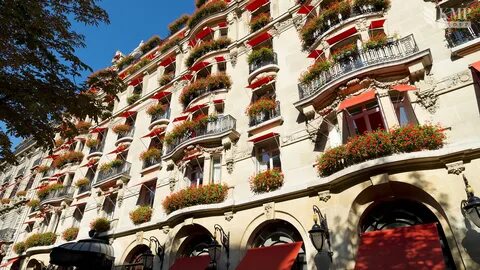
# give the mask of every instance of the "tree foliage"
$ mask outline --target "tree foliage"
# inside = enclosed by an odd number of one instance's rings
[[[77,47],[85,47],[84,36],[72,30],[72,20],[88,25],[95,26],[101,23],[109,23],[107,12],[97,5],[98,0],[0,0],[0,121],[5,124],[5,129],[0,131],[0,161],[15,162],[14,156],[10,149],[11,143],[7,135],[25,138],[32,136],[39,146],[52,149],[54,135],[60,128],[76,131],[73,120],[88,117],[96,120],[107,107],[106,103],[98,99],[98,95],[81,94],[85,90],[92,86],[106,95],[115,95],[124,86],[114,70],[104,70],[89,79],[87,83],[78,82],[82,72],[87,71],[92,72],[91,68],[74,54]],[[72,136],[76,132],[71,132],[67,135]]]

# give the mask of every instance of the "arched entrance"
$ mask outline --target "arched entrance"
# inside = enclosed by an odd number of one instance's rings
[[[126,257],[124,263],[120,266],[116,266],[116,270],[143,270],[144,268],[144,264],[143,260],[144,258],[144,254],[151,250],[150,249],[147,245],[142,244],[134,247]]]
[[[26,269],[27,270],[42,270],[42,265],[39,261],[35,259],[31,259],[28,263]],[[13,268],[13,264],[12,267],[12,269],[14,269],[16,268]]]
[[[212,244],[213,238],[212,234],[207,229],[202,226],[197,224],[193,224],[181,228],[176,235],[172,245],[173,247],[171,251],[172,252],[170,257],[175,259],[173,263],[169,269],[194,269],[203,269],[208,267],[211,261],[208,250],[208,246]]]
[[[396,258],[414,256],[420,260],[435,264],[435,259],[430,256],[417,256],[418,254],[410,255],[413,253],[435,253],[430,249],[436,246],[441,246],[437,258],[440,262],[438,265],[442,264],[442,258],[446,268],[441,268],[453,270],[456,269],[442,226],[435,215],[423,204],[412,200],[397,198],[389,198],[391,199],[378,200],[368,207],[360,218],[359,229],[361,236],[361,243],[357,260],[356,269],[364,269],[361,262],[362,258],[374,247],[378,249],[387,249],[394,246],[400,250],[396,254]],[[377,256],[377,262],[388,260],[388,257]],[[367,241],[372,247],[365,247]],[[408,251],[400,249],[408,247]],[[417,259],[409,259],[414,261]]]

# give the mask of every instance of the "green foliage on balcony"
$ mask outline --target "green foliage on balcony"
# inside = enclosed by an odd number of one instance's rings
[[[262,193],[273,191],[278,189],[283,186],[284,180],[284,176],[279,168],[272,168],[274,169],[264,171],[253,176],[249,179],[250,187],[251,191],[257,194]]]
[[[269,13],[262,13],[252,18],[249,24],[250,30],[252,32],[254,32],[262,28],[271,22],[271,18]]]
[[[326,60],[320,60],[316,62],[315,63],[315,64],[310,67],[309,67],[308,71],[307,71],[301,75],[300,80],[301,83],[308,83],[312,81],[320,75],[321,73],[326,71],[330,69],[332,65],[330,61]]]
[[[273,49],[265,47],[258,49],[252,51],[248,56],[247,61],[249,65],[256,62],[261,61],[269,61],[273,62],[275,57],[275,55],[273,51]]]
[[[137,225],[150,221],[152,216],[153,210],[150,206],[145,206],[139,206],[134,210],[129,213],[129,216],[133,224]]]
[[[15,243],[13,247],[13,251],[17,254],[21,254],[22,253],[26,250],[26,246],[25,242],[19,242]]]
[[[140,159],[143,161],[150,159],[160,159],[162,154],[161,149],[153,147],[152,147],[147,150],[143,151],[140,155]]]
[[[354,2],[354,6],[356,7],[369,6],[369,5],[373,6],[375,10],[387,10],[389,9],[391,5],[391,1],[389,0],[357,0]]]
[[[160,86],[162,86],[166,85],[171,82],[174,78],[174,73],[172,72],[164,74],[163,74],[158,81]]]
[[[224,73],[216,73],[218,74],[213,74],[205,78],[198,79],[194,82],[186,86],[182,91],[179,98],[180,101],[183,105],[185,107],[194,99],[206,91],[213,91],[221,89],[226,89],[231,87],[231,80],[229,76]]]
[[[132,105],[133,104],[139,100],[140,100],[141,96],[140,94],[133,94],[127,98],[127,101],[128,105]]]
[[[161,38],[160,37],[155,35],[145,42],[140,48],[140,49],[142,52],[142,54],[144,54],[150,51],[161,44],[162,42]]]
[[[82,152],[78,151],[68,151],[55,158],[53,162],[52,163],[52,167],[59,168],[65,165],[66,164],[74,162],[81,162],[84,156],[84,154]]]
[[[363,45],[363,49],[368,50],[373,49],[377,49],[382,47],[386,45],[387,43],[387,38],[385,34],[381,33],[380,33],[369,38]]]
[[[110,170],[113,168],[115,168],[119,167],[123,165],[125,161],[120,159],[115,159],[109,162],[105,163],[104,162],[101,166],[100,164],[99,171],[101,171],[102,172]]]
[[[165,199],[162,203],[164,210],[168,213],[191,206],[200,205],[219,203],[223,202],[226,198],[228,193],[228,186],[221,184],[211,184],[195,187],[189,187],[172,194]]]
[[[135,60],[135,58],[133,56],[129,55],[122,58],[118,61],[117,60],[116,66],[117,66],[119,70],[121,70],[132,64]]]
[[[169,31],[170,29],[170,34],[172,35],[177,32],[185,26],[189,19],[190,18],[189,15],[183,14],[177,19],[175,21],[168,25]]]
[[[60,183],[55,183],[43,187],[37,190],[37,194],[38,198],[42,199],[46,197],[50,193],[60,189],[64,188],[64,185]]]
[[[26,249],[33,247],[42,246],[47,246],[52,245],[55,243],[57,236],[55,233],[51,232],[48,232],[44,233],[39,233],[33,234],[26,239],[25,242]]]
[[[94,220],[90,223],[90,227],[92,230],[96,230],[98,233],[105,232],[109,230],[110,230],[110,226],[111,224],[109,220],[105,218],[101,217]]]
[[[176,139],[179,138],[183,137],[188,132],[196,132],[194,131],[200,128],[206,127],[206,126],[208,122],[213,122],[217,120],[217,116],[215,115],[205,116],[207,115],[201,115],[196,118],[192,120],[188,120],[184,121],[180,124],[175,126],[174,127],[171,131],[166,134],[164,139],[165,143],[170,144]]]
[[[72,241],[76,239],[79,231],[79,228],[77,227],[70,227],[63,231],[62,236],[62,238],[66,241]]]
[[[211,15],[224,10],[226,9],[227,5],[224,0],[213,0],[197,9],[190,18],[187,24],[189,27],[191,29],[201,22],[203,20]]]
[[[219,50],[227,48],[231,43],[230,39],[225,37],[221,37],[216,40],[213,40],[201,43],[193,48],[190,53],[185,62],[188,68],[189,67],[190,67],[194,64],[196,60],[210,52]]]
[[[262,112],[268,112],[274,110],[276,107],[276,103],[274,99],[267,97],[263,97],[254,102],[247,108],[246,113],[249,116],[253,116],[257,115]]]
[[[177,36],[171,38],[165,42],[163,44],[160,48],[160,52],[163,53],[167,52],[168,51],[175,46],[178,45],[181,40],[181,38]]]

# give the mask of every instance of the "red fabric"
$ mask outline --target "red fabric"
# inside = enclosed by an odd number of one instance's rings
[[[249,249],[247,253],[240,263],[235,270],[249,270],[253,269],[270,270],[290,270],[295,261],[295,260],[302,245],[302,242],[296,242],[296,243],[277,245],[273,246]]]
[[[392,91],[393,90],[401,92],[410,91],[414,91],[418,89],[415,86],[403,84],[398,84],[400,85],[396,85],[392,87]]]
[[[383,28],[383,27],[385,20],[386,19],[382,19],[378,20],[372,21],[369,27],[369,29],[372,29]]]
[[[181,116],[176,118],[172,121],[175,122],[182,121],[187,119],[187,116]]]
[[[199,256],[180,258],[176,260],[175,260],[174,264],[170,267],[170,270],[206,270],[210,262],[210,256],[206,255],[203,256]]]
[[[142,137],[143,138],[149,137],[153,137],[158,135],[164,132],[164,129],[162,128],[156,128],[154,129],[149,133]]]
[[[154,59],[156,55],[155,56],[156,52],[157,51],[153,51],[153,52],[146,56],[146,58],[150,60]]]
[[[127,118],[136,114],[136,111],[126,111],[122,112],[119,116],[119,117],[123,117]]]
[[[201,61],[203,62],[200,62],[194,65],[189,69],[196,72],[210,65],[210,63],[205,61]]]
[[[197,41],[194,39],[190,39],[192,40],[189,40],[188,44],[190,47],[194,47],[195,46]]]
[[[89,132],[93,134],[94,133],[100,133],[106,129],[105,127],[98,127],[93,129]]]
[[[99,159],[90,159],[87,163],[81,166],[82,167],[87,167],[91,168],[92,167],[96,164],[98,163]]]
[[[327,42],[331,45],[348,37],[356,33],[357,33],[357,29],[354,27],[351,28],[328,39],[327,38]]]
[[[226,28],[227,26],[227,22],[220,22],[218,25],[219,28]]]
[[[249,140],[250,142],[257,143],[274,137],[278,136],[278,133],[272,132],[265,134]]]
[[[480,72],[480,61],[476,61],[478,62],[475,62],[469,65],[469,67],[474,69],[479,72]]]
[[[29,224],[37,222],[36,221],[36,219],[34,218],[30,218],[32,219],[28,219],[28,220],[23,223],[25,224]]]
[[[307,57],[307,58],[311,58],[315,59],[319,57],[319,56],[323,54],[323,51],[321,50],[313,50]]]
[[[271,36],[268,32],[264,32],[254,37],[247,42],[248,45],[252,47],[256,46],[257,45],[262,43],[271,38]]]
[[[274,80],[275,78],[272,76],[268,76],[258,79],[254,82],[247,86],[247,88],[254,89],[255,89],[264,85]]]
[[[424,224],[408,227],[402,227],[389,230],[375,231],[362,234],[356,260],[355,270],[405,269],[426,270],[442,270],[446,268],[437,229],[436,224]]]
[[[206,107],[208,105],[204,104],[199,104],[201,105],[196,105],[191,107],[183,112],[184,113],[189,113],[194,112],[201,109]]]
[[[84,205],[88,202],[84,201],[80,202],[77,201],[76,203],[73,203],[69,206],[77,206]]]
[[[46,158],[54,159],[58,157],[59,155],[52,154],[52,155],[47,156]]]
[[[195,37],[197,40],[201,40],[205,37],[214,32],[212,28],[210,27],[206,27],[200,31]]]
[[[346,99],[340,103],[338,110],[339,111],[343,110],[350,107],[354,106],[373,99],[375,98],[375,94],[376,94],[375,90],[370,90],[366,92],[356,96]]]
[[[18,260],[19,260],[18,256],[17,258],[10,259],[5,263],[1,265],[0,266],[1,267],[5,267],[11,264],[12,264]]]
[[[220,104],[224,103],[224,100],[223,99],[219,99],[217,100],[213,100],[213,103],[216,104]]]
[[[224,57],[222,56],[217,56],[219,57],[215,57],[215,59],[217,63],[224,62],[226,61]]]
[[[151,97],[151,99],[155,99],[159,100],[171,94],[171,92],[165,91],[161,91],[163,92],[159,92],[155,94]]]
[[[130,86],[134,86],[134,87],[140,83],[141,81],[142,83],[143,77],[144,76],[139,76],[139,77],[132,79],[129,84]]]
[[[302,6],[301,6],[299,10],[296,12],[299,14],[309,14],[314,8],[313,6],[309,5],[304,5]]]
[[[116,149],[109,153],[107,154],[111,154],[123,152],[127,150],[128,148],[127,146],[123,145],[119,145]]]
[[[175,58],[176,57],[172,56],[170,57],[169,57],[165,59],[161,62],[160,62],[159,66],[163,66],[166,67],[170,65],[171,63],[175,62]]]
[[[193,77],[194,76],[190,74],[186,74],[182,76],[182,79],[185,80],[190,81]]]
[[[246,9],[251,12],[255,10],[268,3],[269,3],[269,0],[252,0],[246,5]]]

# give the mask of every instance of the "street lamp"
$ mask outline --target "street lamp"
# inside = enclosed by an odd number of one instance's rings
[[[310,238],[316,250],[319,252],[323,251],[325,248],[325,241],[328,246],[328,254],[332,260],[333,252],[330,251],[330,236],[328,228],[327,220],[325,216],[323,216],[319,208],[315,204],[313,207],[314,217],[313,215],[314,224],[309,232]]]
[[[466,175],[463,175],[463,179],[466,187],[465,190],[467,194],[467,201],[464,201],[462,207],[468,219],[473,222],[476,226],[480,228],[480,198],[474,195],[474,191],[472,187],[469,185],[468,181],[465,176]]]
[[[230,234],[225,233],[225,232],[221,226],[215,223],[214,228],[214,236],[213,236],[211,244],[208,245],[208,249],[209,255],[211,259],[211,268],[213,269],[217,269],[217,262],[220,258],[221,251],[221,247],[223,246],[225,250],[227,257],[227,268],[228,270],[229,262],[229,238]],[[221,246],[216,239],[217,234],[217,230],[219,232],[220,236]]]
[[[153,270],[153,264],[154,256],[149,248],[147,251],[142,254],[143,268],[145,270]]]
[[[155,255],[159,257],[160,263],[160,268],[158,269],[162,269],[163,265],[165,250],[164,246],[160,245],[159,241],[155,236],[151,236],[149,239],[149,248],[144,254],[144,269],[147,270],[152,270],[153,268],[153,260],[154,256],[151,251],[150,248],[151,248],[151,244],[154,243],[155,245]]]

